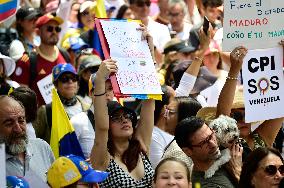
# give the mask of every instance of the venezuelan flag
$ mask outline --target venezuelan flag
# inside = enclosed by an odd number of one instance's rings
[[[8,18],[14,14],[16,13],[17,8],[19,1],[20,0],[0,0],[0,22],[1,22]]]
[[[60,156],[65,156],[71,154],[73,154],[79,156],[84,157],[81,147],[77,139],[74,128],[70,122],[68,117],[66,113],[55,88],[53,88],[52,93],[52,127],[51,134],[50,145],[53,151],[55,158],[57,158]]]

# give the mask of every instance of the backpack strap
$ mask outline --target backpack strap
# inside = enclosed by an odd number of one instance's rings
[[[33,85],[32,84],[32,81],[35,80],[36,76],[37,78],[37,53],[33,51],[29,54],[30,68],[30,73],[29,86]]]
[[[89,109],[88,111],[87,109],[87,115],[92,125],[94,132],[95,130],[95,123],[94,116],[93,112]]]
[[[45,106],[46,110],[46,115],[48,126],[50,129],[51,131],[52,127],[52,103],[50,103]]]
[[[71,63],[71,59],[69,53],[64,49],[60,47],[58,47],[59,50],[64,59],[65,59],[66,63]]]

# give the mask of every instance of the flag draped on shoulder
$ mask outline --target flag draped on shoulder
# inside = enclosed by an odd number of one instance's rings
[[[65,156],[71,154],[73,154],[79,156],[84,157],[81,147],[77,139],[74,128],[70,122],[68,117],[66,113],[55,88],[53,88],[52,91],[52,124],[51,135],[50,144],[54,154],[55,158],[57,158],[60,156]]]
[[[16,13],[17,7],[19,3],[19,0],[0,0],[0,22],[4,21],[5,20]]]

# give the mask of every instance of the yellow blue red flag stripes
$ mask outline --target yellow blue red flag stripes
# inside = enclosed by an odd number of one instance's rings
[[[17,8],[19,1],[20,0],[0,0],[0,22],[1,22],[8,18],[16,13]]]
[[[55,158],[57,158],[60,156],[65,156],[71,154],[73,154],[79,156],[84,157],[81,147],[79,143],[73,127],[69,120],[69,119],[66,113],[55,88],[53,88],[52,93],[52,127],[51,134],[50,145],[53,151]]]

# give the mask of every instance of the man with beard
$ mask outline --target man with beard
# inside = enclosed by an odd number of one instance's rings
[[[67,52],[60,49],[56,46],[58,42],[61,29],[60,25],[64,22],[60,17],[55,16],[51,14],[47,14],[42,16],[36,21],[37,33],[40,36],[41,42],[40,46],[36,48],[35,54],[31,53],[29,54],[25,53],[22,57],[17,63],[16,68],[12,79],[23,85],[29,86],[30,88],[36,92],[39,105],[43,105],[44,101],[41,95],[37,86],[37,82],[47,76],[52,72],[52,68],[56,65],[65,63],[71,59],[67,54]]]
[[[223,164],[212,177],[206,178],[204,177],[205,173],[213,164],[217,160],[221,157],[221,153],[218,145],[216,137],[215,132],[206,125],[203,120],[197,117],[193,116],[188,118],[183,119],[177,126],[175,132],[175,139],[178,145],[183,151],[185,154],[191,158],[194,164],[192,172],[192,184],[194,185],[197,183],[201,184],[201,187],[214,187],[231,188],[236,187],[236,182],[233,182],[235,170],[234,169],[238,168],[240,163],[236,160],[239,158],[233,156],[233,155],[240,156],[241,160],[241,154],[242,152],[240,146],[234,146],[238,152],[234,151],[232,158],[229,165],[234,167],[228,171]]]
[[[18,101],[11,97],[7,96],[0,96],[0,142],[4,142],[6,147],[6,172],[7,176],[17,176],[24,177],[27,179],[34,179],[43,183],[46,182],[46,176],[45,174],[50,166],[54,160],[54,156],[50,147],[47,143],[40,139],[28,139],[26,132],[26,128],[25,111],[23,106]]]

